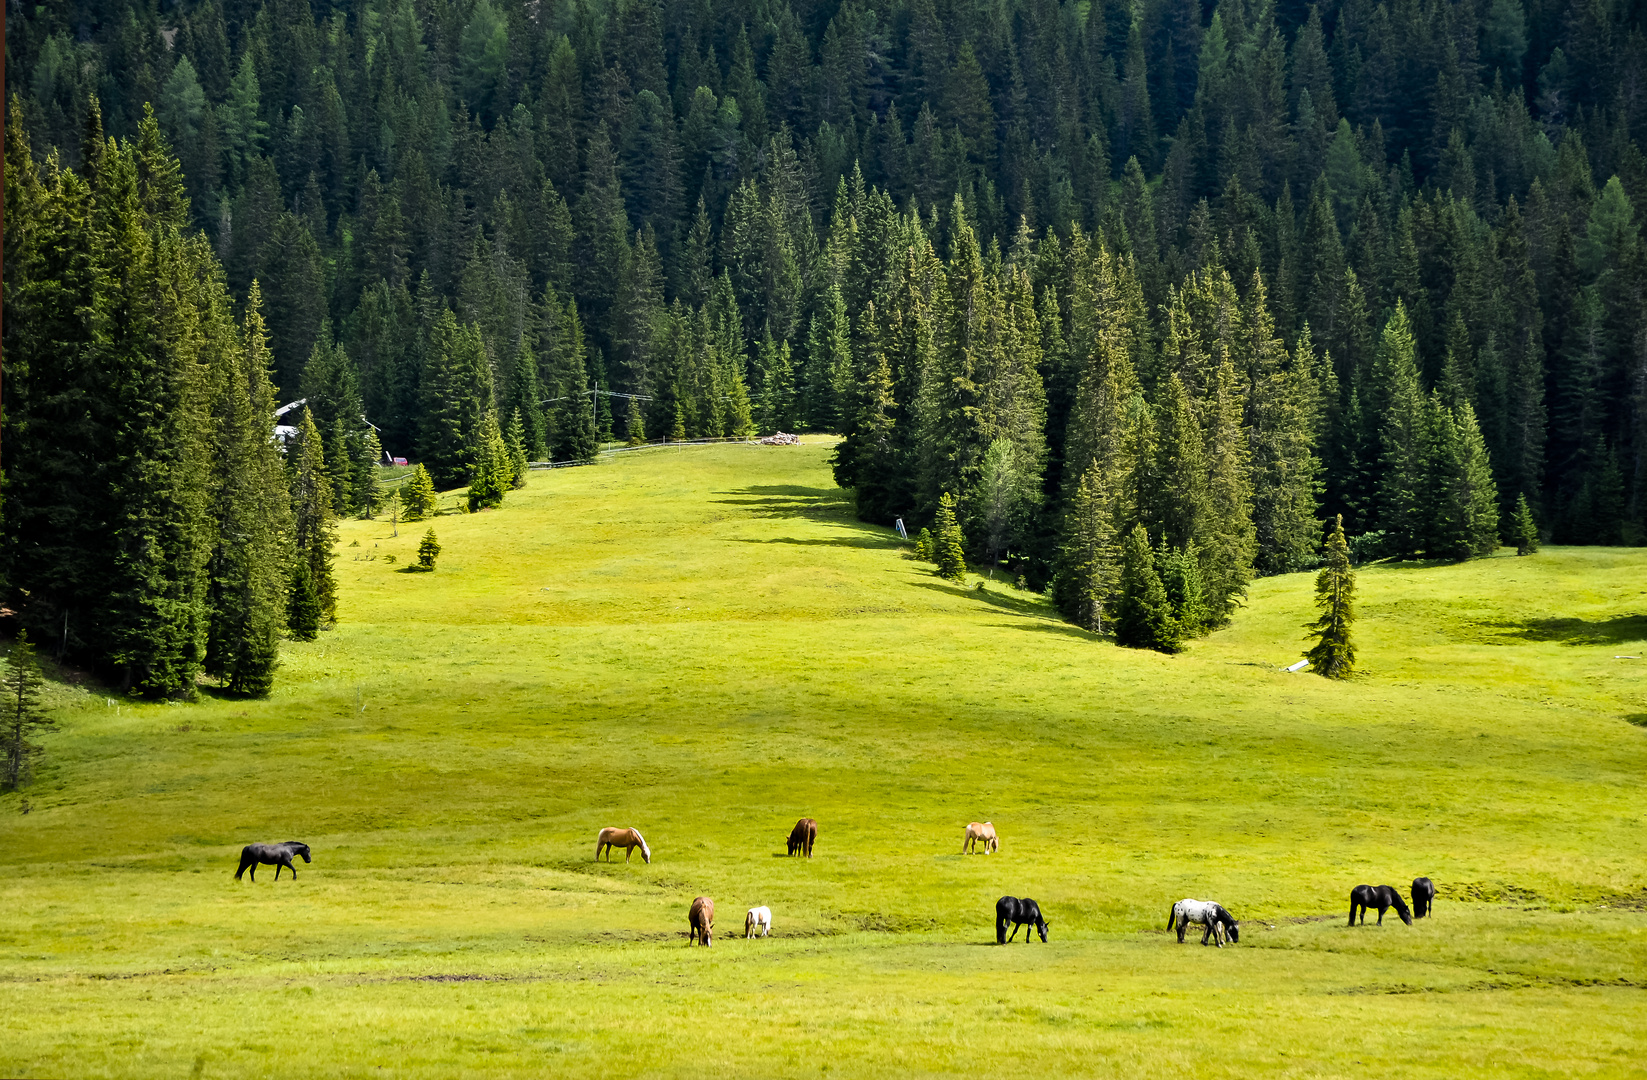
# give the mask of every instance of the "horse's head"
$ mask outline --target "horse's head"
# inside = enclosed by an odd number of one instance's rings
[[[1228,938],[1231,943],[1238,943],[1239,937],[1239,922],[1231,921],[1226,928]]]
[[[309,845],[298,842],[288,842],[287,845],[293,854],[300,855],[305,863],[312,862]]]
[[[1406,904],[1397,897],[1394,905],[1400,917],[1405,924],[1409,926],[1413,925],[1413,920]]]
[[[1050,921],[1043,920],[1036,926],[1039,933],[1042,944],[1048,942]]]
[[[639,840],[644,862],[649,865],[650,861],[650,851],[649,847],[639,832],[635,830],[635,837]]]

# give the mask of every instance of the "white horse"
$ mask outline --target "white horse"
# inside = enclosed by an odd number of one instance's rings
[[[771,909],[767,906],[758,906],[748,910],[746,917],[745,935],[747,939],[755,936],[756,928],[761,931],[760,936],[764,937],[769,936],[771,927]]]
[[[1206,945],[1210,938],[1221,949],[1226,939],[1232,943],[1237,943],[1239,936],[1239,924],[1229,912],[1216,902],[1186,898],[1174,904],[1169,917],[1168,929],[1176,929],[1179,944],[1184,942],[1187,927],[1191,922],[1205,927],[1202,944]]]

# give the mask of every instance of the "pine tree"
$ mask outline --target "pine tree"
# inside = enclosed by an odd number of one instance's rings
[[[1539,544],[1538,529],[1525,494],[1519,492],[1512,519],[1511,537],[1516,543],[1518,556],[1531,555],[1537,551]]]
[[[1057,574],[1053,586],[1054,598],[1065,615],[1078,625],[1094,633],[1103,633],[1107,628],[1107,606],[1114,591],[1116,574],[1114,532],[1111,516],[1112,492],[1108,489],[1103,467],[1095,460],[1080,478],[1064,515]]]
[[[0,676],[0,750],[4,787],[14,791],[28,782],[34,764],[43,750],[31,739],[37,735],[55,728],[56,724],[44,710],[40,702],[41,674],[34,648],[25,631],[20,630],[6,658],[4,674]]]
[[[1111,605],[1113,629],[1118,643],[1127,647],[1152,649],[1172,654],[1180,649],[1180,641],[1163,584],[1155,566],[1153,553],[1146,530],[1140,523],[1127,534],[1121,545],[1119,572]]]
[[[985,545],[991,561],[990,576],[993,580],[1002,553],[1018,536],[1026,514],[1028,498],[1034,492],[1025,482],[1017,456],[1017,448],[1010,439],[998,438],[990,444],[983,457],[976,497],[977,507],[976,516],[984,527]]]
[[[382,464],[384,455],[377,431],[368,425],[357,437],[358,451],[355,458],[353,475],[354,489],[354,504],[362,518],[371,519],[379,506],[378,467]]]
[[[629,400],[625,426],[628,446],[638,446],[644,444],[647,438],[643,418],[638,400],[632,396]]]
[[[935,540],[929,528],[922,528],[915,539],[913,547],[913,557],[918,560],[928,562],[935,562]]]
[[[953,495],[945,491],[940,497],[934,523],[933,560],[936,564],[938,576],[959,583],[964,580],[966,572],[963,535],[956,516],[956,501]]]
[[[316,590],[313,576],[305,559],[294,560],[289,580],[287,625],[292,639],[299,641],[314,641],[323,623],[323,611],[320,597]]]
[[[1161,546],[1156,553],[1157,567],[1170,608],[1173,623],[1182,639],[1205,633],[1210,620],[1202,577],[1199,553],[1193,539],[1181,548]]]
[[[469,512],[501,506],[506,492],[512,486],[513,468],[508,449],[499,430],[495,413],[488,413],[482,425],[480,450],[467,497]]]
[[[436,537],[435,532],[432,527],[426,531],[420,542],[418,550],[418,564],[420,569],[426,572],[435,570],[436,561],[441,551],[441,546]]]
[[[519,489],[525,486],[529,463],[525,439],[525,424],[518,409],[512,414],[505,438],[505,443],[509,458],[511,487]]]
[[[293,578],[293,611],[289,621],[294,633],[299,633],[297,604],[301,594],[297,584],[306,579],[308,589],[312,589],[318,609],[317,624],[335,623],[337,598],[333,564],[336,537],[331,488],[327,477],[321,438],[310,411],[305,407],[301,413],[293,456],[291,485],[296,561],[303,564],[306,572]]]
[[[410,476],[398,489],[404,520],[409,521],[417,521],[434,514],[438,504],[438,495],[427,469],[420,463],[414,469]]]
[[[1335,518],[1334,529],[1328,540],[1324,554],[1324,565],[1316,578],[1316,606],[1321,612],[1320,617],[1305,626],[1318,641],[1305,655],[1315,673],[1328,678],[1347,679],[1354,669],[1355,652],[1351,630],[1355,617],[1353,602],[1355,582],[1341,516]]]

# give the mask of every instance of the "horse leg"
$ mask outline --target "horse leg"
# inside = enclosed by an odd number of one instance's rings
[[[634,849],[632,845],[626,848],[626,864],[630,861]]]
[[[1356,911],[1356,902],[1352,899],[1350,907],[1349,921],[1349,925],[1353,927],[1355,925]]]
[[[278,882],[281,870],[285,864],[277,861],[275,864],[276,866],[276,882]]]
[[[1185,940],[1188,922],[1187,916],[1180,914],[1177,921],[1177,940],[1179,944],[1183,944]]]
[[[1380,905],[1378,909],[1378,916],[1377,925],[1381,926],[1384,915],[1389,905]]]

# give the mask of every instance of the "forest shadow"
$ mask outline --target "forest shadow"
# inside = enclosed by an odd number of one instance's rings
[[[843,524],[852,520],[853,506],[850,498],[843,489],[812,488],[794,485],[759,485],[736,490],[712,493],[733,497],[711,500],[717,504],[739,508],[756,517],[771,518],[797,517]]]
[[[1622,716],[1626,722],[1639,727],[1647,728],[1647,713],[1633,713]]]
[[[1577,618],[1552,618],[1524,620],[1492,624],[1506,636],[1526,641],[1555,642],[1570,646],[1619,646],[1647,640],[1647,615],[1632,614],[1594,621]]]
[[[1073,638],[1086,642],[1102,641],[1101,637],[1072,624],[1063,624],[1048,622],[1043,622],[1034,625],[1008,624],[994,624],[1004,628],[1024,631],[1044,633]]]
[[[940,582],[917,582],[912,583],[915,587],[958,597],[981,601],[1005,612],[1023,617],[1041,619],[1046,617],[1046,612],[1042,603],[1037,600],[1018,599],[1006,594],[988,589],[956,586]]]
[[[858,536],[860,537],[838,539],[777,537],[764,539],[731,537],[729,542],[748,544],[782,544],[798,546],[833,547],[841,547],[846,546],[867,549],[879,549],[894,548],[902,546],[898,540],[872,536]]]

